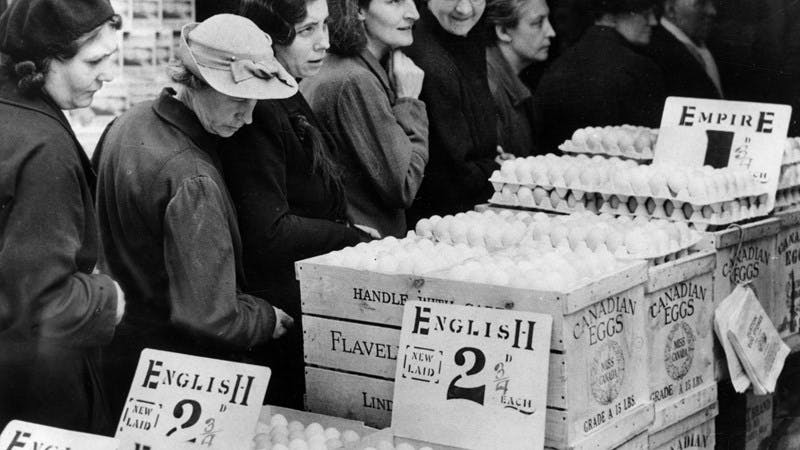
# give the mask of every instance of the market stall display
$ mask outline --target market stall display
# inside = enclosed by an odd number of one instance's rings
[[[597,154],[617,157],[639,161],[652,161],[659,130],[651,128],[627,125],[621,126],[591,127],[578,129],[573,133],[572,138],[559,145],[559,150],[568,153],[576,153]]]

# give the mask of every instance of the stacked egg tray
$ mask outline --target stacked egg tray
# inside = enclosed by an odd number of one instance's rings
[[[652,160],[654,156],[654,150],[658,135],[658,129],[626,125],[621,126],[589,127],[576,130],[571,139],[567,140],[558,147],[563,153],[594,154],[646,162]]]
[[[704,231],[710,226],[721,226],[769,214],[767,207],[768,194],[763,193],[749,193],[740,197],[723,201],[689,199],[679,196],[672,197],[638,196],[629,194],[609,192],[587,192],[580,189],[562,187],[521,185],[516,183],[502,183],[490,200],[492,205],[529,208],[568,214],[585,211],[618,215],[641,216],[688,222],[699,231]],[[545,192],[537,196],[533,189],[540,189]]]
[[[775,207],[777,211],[792,209],[800,205],[800,138],[788,138],[785,144],[780,177],[777,190]]]

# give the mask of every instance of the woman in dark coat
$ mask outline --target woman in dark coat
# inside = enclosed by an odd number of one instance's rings
[[[437,214],[451,214],[472,209],[478,203],[487,201],[493,191],[488,179],[497,166],[497,113],[488,84],[486,62],[487,30],[481,19],[486,5],[486,0],[428,0],[420,9],[420,19],[414,30],[414,43],[407,49],[407,54],[425,73],[420,99],[426,104],[429,121],[429,160],[421,186],[413,205],[407,212],[408,227],[413,229],[418,219]]]
[[[653,0],[592,0],[596,23],[586,31],[579,41],[556,60],[543,76],[536,90],[534,100],[537,118],[541,119],[539,129],[543,150],[549,152],[556,151],[559,144],[570,138],[576,129],[591,126],[610,126],[626,124],[659,127],[664,100],[664,85],[659,67],[643,53],[643,47],[649,43],[652,28],[656,25]]]
[[[111,80],[112,60],[117,48],[115,32],[121,23],[106,0],[16,0],[0,18],[0,48],[3,72],[0,76],[0,254],[0,429],[13,418],[85,432],[106,433],[111,431],[105,397],[99,381],[99,351],[111,338],[124,310],[124,298],[118,285],[106,275],[94,273],[99,248],[93,203],[95,177],[88,160],[61,110],[87,107],[102,83]]]
[[[428,158],[428,120],[424,103],[418,99],[425,74],[400,50],[413,42],[412,27],[419,15],[413,0],[336,0],[329,2],[331,17],[331,54],[319,75],[303,81],[301,89],[326,128],[334,137],[338,146],[337,161],[342,165],[349,213],[353,222],[373,227],[383,236],[405,237],[407,230],[405,211],[414,199],[421,183]]]
[[[222,152],[226,180],[237,210],[242,238],[247,292],[254,295],[268,295],[274,305],[291,315],[297,324],[301,323],[300,293],[294,270],[295,261],[336,250],[369,239],[365,233],[347,224],[344,194],[338,172],[330,157],[334,143],[322,135],[311,109],[300,93],[285,100],[259,101],[253,113],[253,123],[241,129],[226,145],[228,149]],[[250,0],[242,2],[240,13],[254,22],[272,37],[275,56],[291,75],[298,79],[314,76],[319,70],[329,45],[326,21],[328,14],[326,0],[282,0],[276,1]],[[270,367],[273,371],[267,396],[268,403],[298,408],[303,407],[304,377],[301,327],[295,326],[285,338],[253,351],[256,362]]]

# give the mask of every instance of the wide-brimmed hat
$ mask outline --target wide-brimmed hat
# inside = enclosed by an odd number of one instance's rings
[[[274,57],[271,38],[247,18],[230,14],[221,14],[210,17],[201,23],[191,23],[184,26],[181,31],[181,39],[177,56],[188,69],[207,83],[215,90],[228,96],[252,99],[276,99],[289,97],[297,93],[297,82]]]

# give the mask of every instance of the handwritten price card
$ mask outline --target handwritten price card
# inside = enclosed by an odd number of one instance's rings
[[[117,450],[119,443],[117,439],[72,431],[16,420],[9,423],[0,435],[0,449],[17,450],[40,450],[50,449],[54,450],[69,449],[94,450]]]
[[[142,353],[115,436],[121,440],[120,450],[150,450],[179,448],[192,449],[220,449],[249,448],[262,406],[270,375],[269,368],[161,351],[145,349]]]
[[[538,449],[544,446],[544,438],[548,369],[552,318],[548,315],[524,312],[410,301],[405,304],[396,374],[392,426],[398,436],[469,449]]]
[[[769,209],[773,209],[779,177],[784,145],[787,137],[792,108],[787,105],[742,102],[676,97],[669,97],[665,104],[654,157],[654,164],[669,163],[691,166],[709,165],[716,168],[729,167],[747,167],[758,182],[764,185],[765,192],[769,193]]]

